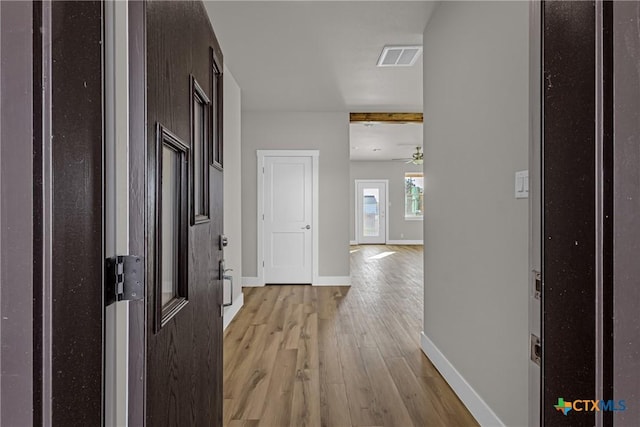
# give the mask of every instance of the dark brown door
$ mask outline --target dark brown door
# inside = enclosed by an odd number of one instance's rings
[[[546,426],[575,426],[612,425],[613,415],[624,412],[624,405],[614,399],[612,378],[613,338],[613,220],[616,216],[613,207],[613,85],[612,2],[579,2],[547,1],[542,4],[542,61],[544,74],[542,84],[542,200],[543,204],[542,267],[543,282],[542,303],[542,394],[541,423]],[[625,45],[635,39],[630,35]]]
[[[221,160],[221,86],[222,56],[202,2],[152,2],[146,4],[147,44],[147,341],[146,421],[148,426],[217,426],[222,424],[222,283],[220,279],[222,252],[219,241],[222,230],[222,198],[223,178]]]
[[[97,426],[103,423],[104,292],[103,287],[104,259],[104,203],[103,36],[103,6],[101,2],[80,2],[46,1],[33,3],[33,55],[32,59],[33,93],[33,194],[33,424],[60,426]],[[29,46],[15,45],[23,48],[22,56],[29,55]],[[14,282],[28,292],[27,283]],[[22,212],[22,216],[31,216],[28,209]],[[27,143],[23,136],[15,143]],[[20,103],[26,102],[25,97],[15,100]],[[22,187],[13,186],[15,191],[23,191]],[[20,87],[24,97],[29,91]],[[2,44],[12,43],[3,37]],[[19,422],[12,425],[30,425]],[[29,237],[26,233],[21,244]]]

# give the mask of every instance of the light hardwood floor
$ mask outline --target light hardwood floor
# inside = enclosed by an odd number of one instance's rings
[[[351,246],[352,287],[271,286],[244,289],[245,305],[226,331],[224,345],[224,425],[229,427],[376,426],[420,427],[425,426],[477,426],[476,422],[420,349],[420,332],[423,328],[422,246]]]

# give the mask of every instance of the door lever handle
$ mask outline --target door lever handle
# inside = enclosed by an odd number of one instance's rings
[[[301,229],[307,229],[307,230],[311,228],[311,226],[309,225],[304,226],[306,227],[301,227]]]
[[[233,276],[224,274],[223,279],[229,282],[229,290],[230,300],[227,304],[223,302],[222,307],[227,307],[233,305]],[[224,271],[229,271],[232,269],[228,269]]]

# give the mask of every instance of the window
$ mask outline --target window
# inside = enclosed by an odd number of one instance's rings
[[[223,148],[222,127],[223,115],[222,117],[223,105],[223,77],[221,65],[222,61],[221,52],[211,48],[211,79],[212,93],[211,124],[211,132],[212,138],[210,154],[212,165],[219,170],[223,170]]]
[[[424,206],[424,180],[423,173],[413,173],[405,173],[405,219],[413,220],[414,219],[418,220],[423,218]]]
[[[156,173],[156,211],[157,227],[156,236],[155,285],[154,289],[155,299],[155,327],[156,333],[165,324],[183,307],[187,304],[187,202],[189,147],[168,130],[158,123],[157,128]]]
[[[209,122],[209,111],[211,102],[201,87],[193,76],[191,76],[192,97],[191,110],[191,132],[192,180],[191,192],[192,190],[191,220],[192,224],[197,224],[209,221],[209,151],[210,147]]]

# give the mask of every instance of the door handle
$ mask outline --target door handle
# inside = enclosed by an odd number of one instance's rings
[[[229,282],[229,290],[230,300],[227,304],[223,302],[222,307],[227,307],[233,305],[233,276],[224,274],[223,279]],[[226,269],[225,272],[230,271],[232,271],[232,269]]]
[[[311,226],[309,225],[304,226],[306,227],[301,227],[301,229],[307,229],[307,230],[311,228]]]

